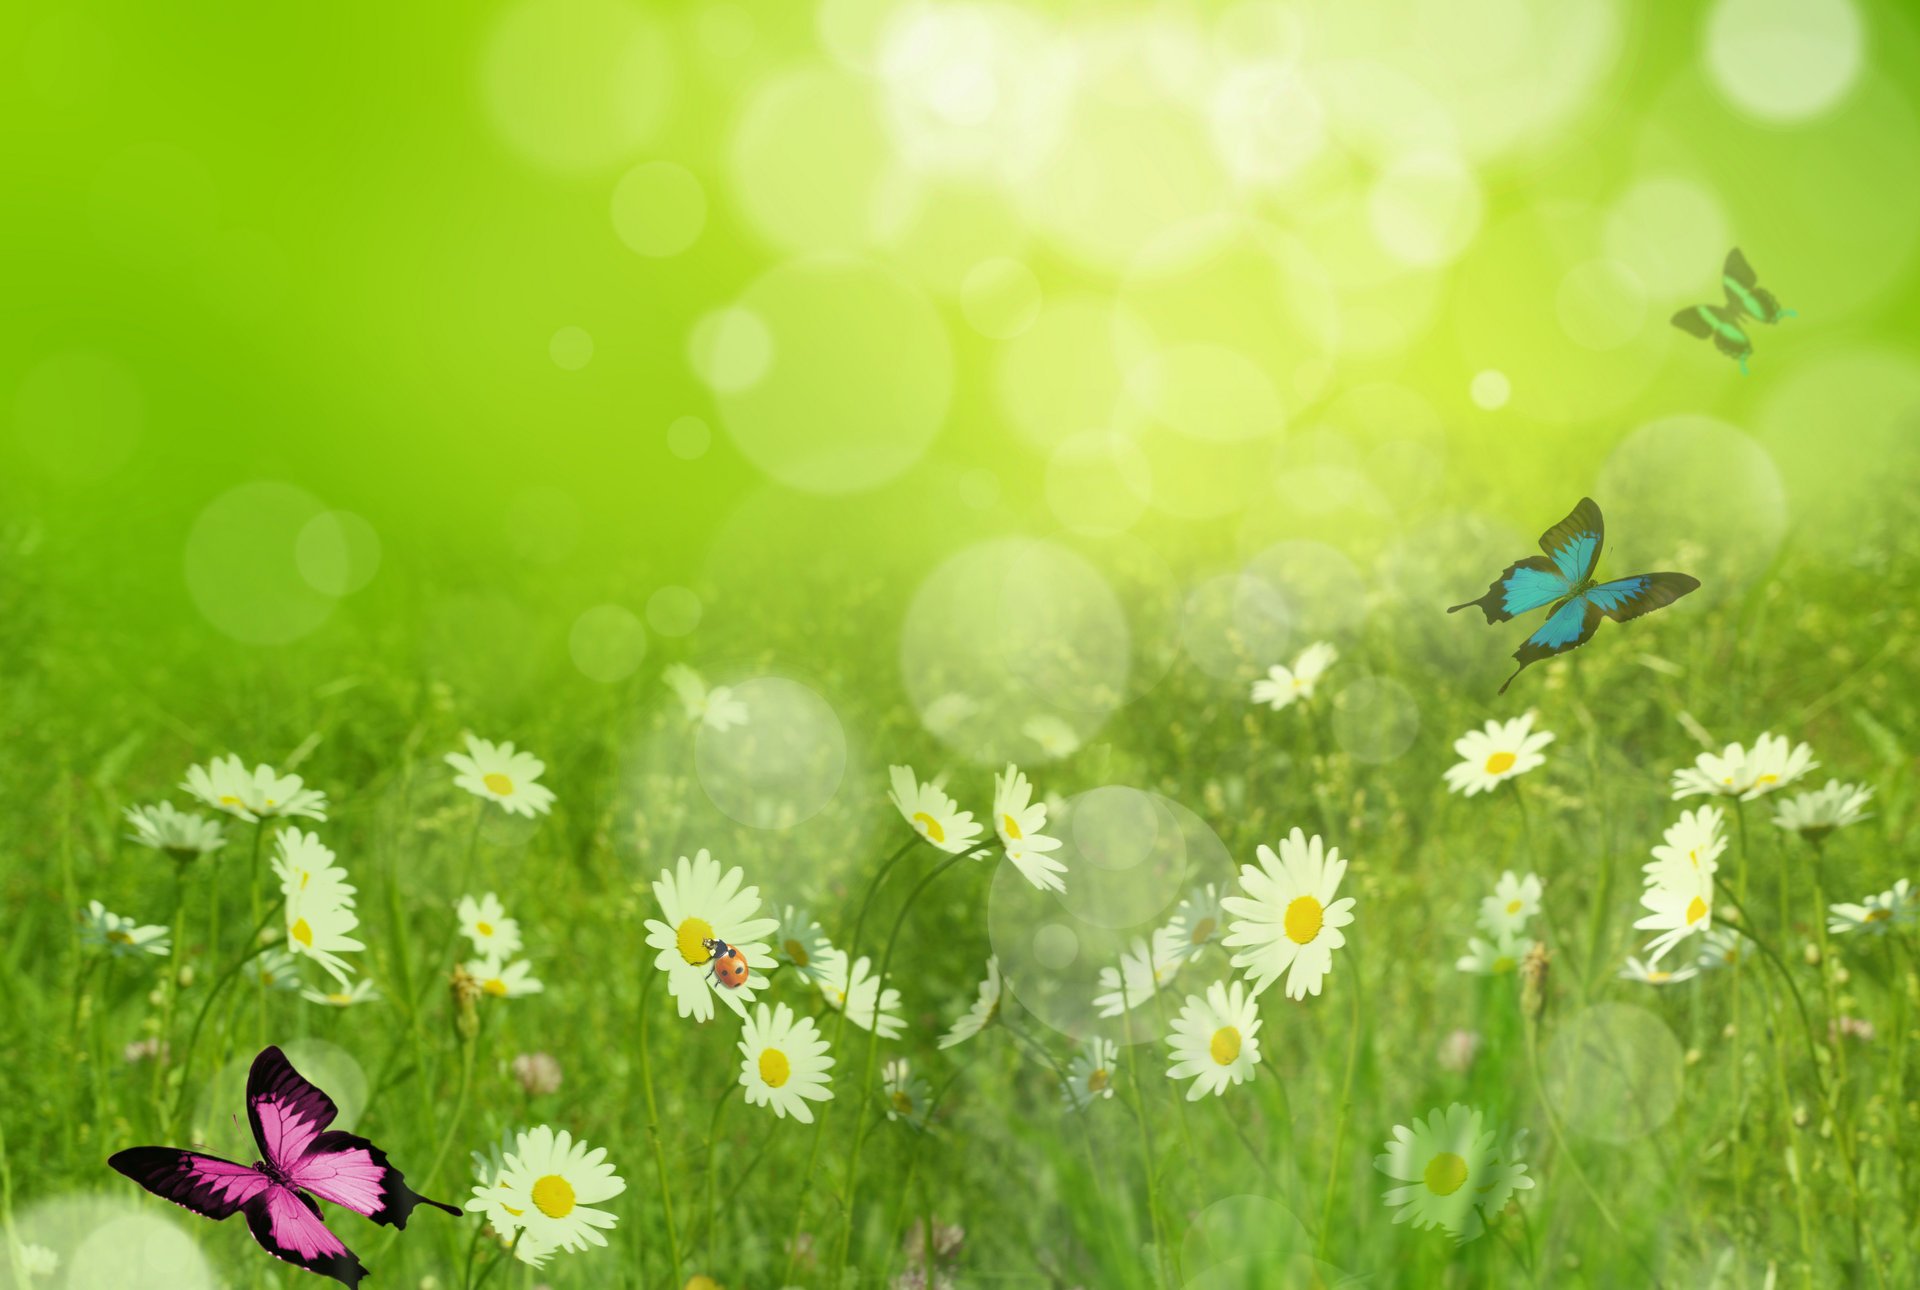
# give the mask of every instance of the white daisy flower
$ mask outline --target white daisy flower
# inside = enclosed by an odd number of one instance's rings
[[[1069,1110],[1085,1110],[1090,1108],[1094,1101],[1111,1098],[1114,1094],[1113,1079],[1118,1066],[1119,1051],[1117,1043],[1102,1037],[1093,1037],[1069,1064],[1068,1081],[1063,1090],[1063,1098]]]
[[[131,830],[128,839],[182,861],[188,861],[221,848],[226,840],[218,821],[199,815],[180,811],[167,801],[155,804],[130,807],[124,813]]]
[[[1539,767],[1545,760],[1541,750],[1556,738],[1551,732],[1531,730],[1535,714],[1529,712],[1508,722],[1488,721],[1482,730],[1468,732],[1455,742],[1454,750],[1463,759],[1443,773],[1450,792],[1471,796],[1491,791],[1503,782]]]
[[[1170,924],[1154,930],[1150,938],[1136,938],[1128,949],[1121,954],[1118,967],[1104,967],[1099,971],[1098,986],[1104,992],[1093,999],[1098,1015],[1104,1018],[1118,1017],[1144,1005],[1171,981],[1189,957],[1185,936],[1181,929]]]
[[[544,984],[532,976],[530,963],[523,960],[507,963],[497,958],[470,960],[464,964],[464,970],[478,985],[481,991],[490,998],[513,999],[544,992]]]
[[[883,1070],[883,1095],[888,1121],[904,1120],[912,1129],[923,1130],[927,1127],[930,1108],[930,1087],[927,1081],[913,1074],[907,1059],[895,1059],[887,1063]]]
[[[266,989],[290,992],[301,990],[302,984],[294,956],[283,948],[276,947],[264,950],[249,962],[245,970]]]
[[[324,991],[308,988],[301,989],[302,998],[316,1004],[344,1008],[380,1001],[382,997],[370,978],[361,977],[347,990]]]
[[[1879,935],[1910,924],[1915,920],[1916,904],[1908,879],[1902,878],[1886,891],[1867,897],[1859,904],[1844,903],[1830,905],[1829,931],[1835,934],[1862,931]]]
[[[1665,830],[1663,844],[1652,848],[1653,861],[1642,867],[1650,882],[1680,884],[1691,881],[1694,874],[1703,873],[1710,879],[1717,871],[1717,861],[1728,845],[1724,830],[1724,812],[1718,807],[1709,805],[1682,813],[1679,821]]]
[[[515,1256],[536,1266],[555,1250],[583,1251],[590,1245],[607,1245],[601,1231],[616,1226],[616,1215],[591,1207],[621,1194],[626,1186],[607,1162],[605,1148],[589,1148],[563,1131],[541,1126],[517,1134],[513,1148],[504,1155],[500,1173],[494,1184],[477,1186],[465,1209],[483,1214],[504,1239],[521,1234]]]
[[[1529,874],[1522,878],[1507,869],[1496,882],[1494,894],[1480,901],[1479,925],[1496,937],[1512,936],[1524,930],[1530,919],[1540,913],[1543,890],[1543,882],[1537,875]]]
[[[1468,953],[1457,960],[1457,969],[1464,973],[1486,976],[1512,974],[1536,943],[1534,939],[1513,931],[1497,933],[1493,942],[1478,936],[1469,937]]]
[[[1830,779],[1824,788],[1801,793],[1780,803],[1772,821],[1783,830],[1799,833],[1810,841],[1820,841],[1833,831],[1850,826],[1870,817],[1865,810],[1875,791],[1869,786],[1857,786]]]
[[[210,807],[251,823],[267,818],[302,817],[324,822],[328,803],[324,793],[304,788],[300,775],[280,775],[264,764],[248,771],[237,755],[214,759],[206,767],[192,766],[180,787]]]
[[[1325,848],[1319,835],[1308,839],[1298,826],[1281,842],[1279,855],[1263,843],[1256,852],[1260,867],[1242,865],[1239,886],[1247,895],[1225,897],[1221,905],[1233,918],[1224,946],[1247,946],[1230,960],[1234,967],[1247,969],[1256,997],[1285,972],[1287,996],[1296,999],[1319,994],[1332,960],[1332,952],[1346,943],[1341,928],[1352,923],[1353,898],[1334,899],[1347,865],[1336,848]]]
[[[1695,965],[1703,971],[1710,971],[1731,966],[1740,960],[1744,952],[1742,940],[1737,932],[1725,925],[1718,925],[1703,934],[1701,947]]]
[[[1228,1087],[1253,1079],[1259,1058],[1257,992],[1249,992],[1243,982],[1236,980],[1228,987],[1225,983],[1213,982],[1205,998],[1189,995],[1166,1040],[1170,1050],[1169,1077],[1177,1081],[1192,1078],[1186,1099],[1191,1102],[1209,1094],[1221,1095]]]
[[[921,783],[909,766],[891,766],[890,770],[891,788],[889,797],[901,815],[920,835],[937,848],[951,854],[957,854],[970,848],[981,834],[981,827],[968,812],[959,811],[953,799],[932,782]]]
[[[876,1032],[883,1039],[896,1039],[905,1029],[905,1022],[900,1014],[901,998],[899,990],[889,987],[883,990],[877,975],[872,974],[869,960],[865,955],[852,962],[849,976],[849,957],[844,950],[833,949],[825,958],[820,988],[827,1003],[863,1029]]]
[[[719,686],[709,688],[697,672],[683,664],[674,664],[663,670],[663,679],[675,692],[682,703],[688,722],[721,732],[746,723],[750,716],[745,704],[734,696],[729,687]]]
[[[1375,1158],[1375,1169],[1404,1185],[1391,1188],[1382,1197],[1389,1206],[1397,1207],[1395,1222],[1411,1222],[1418,1228],[1445,1228],[1459,1241],[1474,1239],[1485,1229],[1480,1212],[1495,1212],[1506,1204],[1513,1191],[1534,1186],[1519,1161],[1502,1161],[1495,1149],[1496,1132],[1484,1128],[1481,1113],[1456,1103],[1443,1112],[1435,1109],[1424,1122],[1416,1119],[1412,1127],[1396,1126],[1385,1153]]]
[[[995,1019],[1001,1006],[1002,984],[997,955],[987,961],[985,978],[978,987],[978,993],[968,1012],[957,1020],[949,1031],[938,1043],[939,1049],[947,1049],[975,1036]]]
[[[1669,970],[1658,968],[1654,962],[1644,961],[1636,956],[1629,956],[1617,975],[1620,979],[1635,981],[1652,985],[1664,985],[1682,982],[1691,979],[1700,973],[1701,967],[1697,962]]]
[[[506,917],[503,906],[495,893],[489,892],[477,900],[470,896],[462,896],[455,907],[461,933],[468,938],[477,953],[486,958],[505,959],[518,952],[523,945],[517,920]]]
[[[1311,698],[1319,681],[1338,657],[1337,647],[1327,642],[1317,642],[1307,647],[1295,660],[1291,667],[1276,664],[1270,668],[1266,677],[1253,682],[1251,701],[1256,704],[1265,704],[1275,711],[1282,710],[1297,701]]]
[[[1651,913],[1633,923],[1635,928],[1661,932],[1644,947],[1651,963],[1656,964],[1676,945],[1687,936],[1708,931],[1712,926],[1715,891],[1711,870],[1703,866],[1697,870],[1672,870],[1647,886],[1641,902]]]
[[[781,911],[775,936],[777,953],[781,962],[792,967],[807,981],[818,986],[824,978],[826,970],[825,960],[833,948],[827,939],[820,924],[804,910],[794,906],[786,906]]]
[[[81,933],[82,943],[90,947],[103,948],[113,957],[132,957],[145,954],[163,957],[171,952],[169,928],[158,925],[138,925],[134,920],[109,912],[98,900],[90,901],[82,919]]]
[[[346,872],[335,863],[335,854],[312,835],[290,828],[277,836],[274,868],[280,879],[284,903],[285,947],[290,953],[311,958],[344,986],[348,980],[348,965],[339,955],[365,949],[364,944],[349,935],[359,924],[354,908],[355,887],[346,881]]]
[[[995,777],[994,825],[1007,857],[1033,886],[1042,890],[1065,891],[1065,883],[1058,875],[1066,873],[1066,865],[1049,854],[1058,849],[1062,843],[1045,833],[1048,809],[1045,803],[1032,801],[1032,785],[1024,774],[1010,762],[1005,773]]]
[[[1036,745],[1044,758],[1058,759],[1070,756],[1081,747],[1081,740],[1073,727],[1059,717],[1049,714],[1038,714],[1026,720],[1021,729],[1022,734]]]
[[[928,704],[922,714],[922,722],[931,733],[943,738],[954,734],[962,724],[971,719],[979,711],[979,705],[973,698],[963,693],[950,692],[941,695]]]
[[[1701,753],[1693,766],[1676,770],[1672,776],[1672,797],[1676,800],[1695,795],[1730,796],[1749,801],[1791,784],[1817,765],[1807,744],[1794,745],[1786,737],[1762,734],[1750,752],[1738,743],[1729,743],[1720,754]]]
[[[778,929],[777,919],[759,917],[760,899],[757,886],[741,887],[745,876],[738,866],[724,872],[704,848],[691,861],[681,856],[675,870],[663,870],[652,887],[666,921],[647,920],[647,944],[656,950],[655,967],[668,974],[668,986],[682,1016],[705,1022],[713,1017],[716,997],[743,1019],[774,962],[764,938]],[[723,941],[746,957],[749,977],[737,987],[721,985],[711,969],[712,941]]]
[[[812,1123],[814,1116],[807,1102],[831,1099],[831,1077],[827,1072],[834,1062],[811,1017],[797,1018],[785,1002],[771,1010],[762,1002],[747,1018],[738,1047],[743,1057],[741,1081],[748,1104],[770,1106],[779,1118],[790,1115],[803,1123]]]
[[[496,803],[509,813],[527,817],[549,814],[555,799],[553,792],[537,782],[545,769],[544,763],[529,753],[517,750],[511,741],[495,744],[469,734],[465,736],[467,753],[446,753],[445,761],[456,770],[455,785],[474,795]]]
[[[1173,919],[1168,925],[1182,939],[1188,959],[1198,959],[1208,947],[1219,940],[1224,931],[1220,888],[1215,884],[1209,883],[1191,889],[1178,906]]]

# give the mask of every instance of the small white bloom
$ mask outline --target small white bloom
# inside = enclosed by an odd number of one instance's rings
[[[1652,985],[1664,985],[1682,982],[1697,976],[1702,969],[1698,963],[1684,965],[1672,970],[1659,969],[1653,962],[1644,961],[1635,956],[1629,956],[1617,975],[1621,979],[1635,981]]]
[[[1497,937],[1511,936],[1523,931],[1530,920],[1540,912],[1543,889],[1542,881],[1537,875],[1527,874],[1523,879],[1507,869],[1497,881],[1493,895],[1483,898],[1480,903],[1479,922],[1480,927]]]
[[[781,962],[794,968],[801,977],[818,987],[826,977],[826,959],[834,951],[820,924],[804,910],[794,906],[786,906],[780,912],[775,938],[776,951]]]
[[[1265,705],[1276,711],[1282,710],[1297,701],[1311,698],[1320,680],[1338,657],[1338,649],[1330,643],[1318,642],[1307,647],[1294,661],[1291,667],[1276,664],[1270,668],[1266,677],[1254,682],[1251,693],[1251,702]]]
[[[1046,803],[1032,801],[1032,786],[1024,774],[1010,762],[1005,773],[995,778],[994,825],[1007,857],[1033,886],[1040,890],[1065,891],[1065,885],[1060,875],[1067,871],[1066,865],[1050,854],[1061,846],[1059,840],[1045,834],[1048,812]]]
[[[90,901],[82,919],[81,933],[83,945],[105,949],[113,957],[132,957],[145,954],[163,957],[171,952],[169,929],[160,925],[138,925],[134,920],[109,912],[98,900]]]
[[[968,850],[981,835],[981,826],[975,822],[970,812],[959,811],[954,800],[932,782],[921,783],[909,766],[892,766],[890,770],[891,788],[889,798],[906,822],[925,839],[941,850],[953,855]]]
[[[1652,848],[1653,861],[1642,867],[1648,881],[1656,885],[1685,886],[1695,881],[1699,874],[1711,879],[1717,872],[1718,859],[1728,846],[1724,831],[1724,813],[1719,807],[1708,805],[1682,813],[1679,821],[1665,830],[1663,844]]]
[[[513,999],[544,992],[544,984],[532,976],[530,963],[523,960],[507,963],[497,959],[469,960],[464,966],[466,973],[476,981],[483,993],[490,997],[504,999]]]
[[[1104,1018],[1118,1017],[1144,1005],[1171,981],[1189,957],[1184,932],[1170,924],[1156,929],[1149,938],[1136,938],[1120,956],[1118,968],[1105,966],[1099,970],[1098,985],[1103,992],[1093,999],[1098,1015]]]
[[[720,686],[709,688],[699,674],[685,664],[674,664],[663,670],[663,679],[682,701],[687,721],[720,732],[746,723],[750,717],[745,704],[734,696],[730,687]]]
[[[328,803],[324,793],[304,788],[300,775],[281,775],[263,764],[249,772],[237,755],[214,759],[206,767],[192,766],[180,787],[210,807],[251,823],[267,818],[302,817],[324,822]]]
[[[1535,714],[1529,712],[1508,722],[1488,721],[1482,730],[1468,732],[1455,742],[1454,749],[1463,760],[1443,772],[1450,791],[1470,797],[1494,789],[1504,782],[1539,767],[1545,760],[1542,749],[1555,739],[1551,732],[1531,730]]]
[[[1068,1081],[1063,1090],[1063,1098],[1069,1110],[1086,1111],[1097,1100],[1110,1099],[1114,1094],[1114,1075],[1118,1067],[1119,1046],[1111,1040],[1096,1036],[1090,1039],[1069,1065]]]
[[[1457,960],[1456,967],[1463,973],[1488,976],[1513,973],[1536,944],[1535,939],[1520,935],[1516,932],[1502,932],[1491,942],[1479,936],[1470,937],[1468,953]]]
[[[872,972],[868,958],[863,956],[849,964],[849,957],[844,950],[833,949],[825,958],[820,988],[825,1001],[862,1029],[876,1032],[883,1039],[896,1039],[905,1029],[905,1022],[900,1014],[901,998],[899,990],[889,987],[882,989],[878,976]]]
[[[997,955],[987,961],[985,977],[978,988],[978,993],[968,1012],[957,1020],[949,1031],[938,1043],[938,1048],[947,1049],[975,1036],[995,1019],[1001,1006],[1002,983]]]
[[[179,810],[167,802],[129,807],[124,815],[132,831],[127,835],[130,840],[183,861],[220,849],[225,841],[221,826],[216,820]]]
[[[1875,935],[1883,935],[1897,928],[1905,927],[1915,921],[1916,902],[1908,880],[1903,878],[1886,891],[1867,897],[1859,904],[1843,903],[1830,905],[1829,931],[1833,933],[1865,932]]]
[[[1668,951],[1689,935],[1707,932],[1712,926],[1715,892],[1711,871],[1704,868],[1683,873],[1676,870],[1669,880],[1652,882],[1643,894],[1642,905],[1652,912],[1635,922],[1634,928],[1661,932],[1645,946],[1651,964],[1658,964]]]
[[[1485,1129],[1481,1113],[1458,1103],[1443,1111],[1433,1110],[1424,1122],[1416,1118],[1412,1127],[1396,1126],[1385,1153],[1375,1158],[1375,1169],[1403,1185],[1390,1188],[1382,1197],[1389,1206],[1397,1207],[1394,1222],[1410,1222],[1418,1228],[1444,1228],[1464,1243],[1485,1231],[1481,1211],[1494,1212],[1503,1207],[1514,1192],[1534,1186],[1517,1154],[1519,1140],[1504,1161],[1495,1148],[1496,1132]]]
[[[1224,932],[1224,913],[1218,884],[1208,883],[1191,889],[1178,906],[1173,919],[1167,926],[1183,941],[1189,959],[1198,959],[1209,946],[1218,942]]]
[[[1769,733],[1761,735],[1750,752],[1738,743],[1729,743],[1720,754],[1701,753],[1693,766],[1672,772],[1672,796],[1676,800],[1695,795],[1730,796],[1750,801],[1791,784],[1817,765],[1807,744],[1792,745],[1789,739]]]
[[[812,1123],[814,1116],[807,1102],[831,1099],[829,1068],[835,1063],[811,1016],[797,1018],[785,1002],[771,1010],[762,1002],[746,1019],[739,1047],[743,1057],[740,1081],[748,1104],[770,1106],[779,1117],[792,1116],[803,1123]]]
[[[903,1120],[912,1128],[922,1131],[926,1128],[930,1111],[930,1087],[927,1081],[913,1074],[907,1059],[896,1059],[887,1063],[883,1070],[883,1094],[887,1117],[891,1121]]]
[[[1830,779],[1824,788],[1800,793],[1780,803],[1773,818],[1774,824],[1784,830],[1796,832],[1811,841],[1819,841],[1833,831],[1850,826],[1870,817],[1865,808],[1874,794],[1871,787],[1846,784]]]
[[[456,770],[455,785],[478,797],[495,802],[509,813],[530,818],[549,813],[555,800],[553,792],[537,782],[545,769],[543,761],[524,751],[517,751],[511,741],[495,744],[469,734],[465,738],[467,753],[448,753],[444,760]]]
[[[370,978],[361,977],[347,990],[324,991],[303,987],[301,994],[303,998],[316,1004],[341,1008],[351,1007],[380,1000],[381,996]]]
[[[1261,1025],[1256,996],[1238,979],[1230,985],[1213,982],[1205,998],[1189,995],[1166,1040],[1170,1050],[1169,1077],[1175,1080],[1193,1079],[1186,1096],[1189,1102],[1210,1094],[1220,1095],[1229,1087],[1253,1079],[1259,1059],[1258,1031]]]
[[[462,896],[455,907],[461,933],[467,937],[481,957],[501,959],[509,958],[522,948],[521,934],[517,920],[506,917],[503,906],[494,892],[487,892],[478,901],[470,896]]]

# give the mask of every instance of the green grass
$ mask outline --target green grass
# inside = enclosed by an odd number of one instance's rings
[[[1528,672],[1498,712],[1534,709],[1557,737],[1545,767],[1481,799],[1446,794],[1451,739],[1485,719],[1500,669],[1410,653],[1405,622],[1438,609],[1393,601],[1376,606],[1312,707],[1271,714],[1182,661],[1070,759],[1030,768],[1043,793],[1130,783],[1187,805],[1220,839],[1188,879],[1218,881],[1297,823],[1349,854],[1358,918],[1320,998],[1263,997],[1259,1076],[1217,1099],[1184,1103],[1156,1038],[1126,1053],[1116,1096],[1081,1117],[1062,1111],[1054,1070],[1012,1035],[1014,1025],[1064,1064],[1071,1038],[1018,1004],[976,1040],[940,1053],[933,1041],[967,1005],[988,953],[1001,949],[1013,997],[1056,998],[1068,983],[1020,963],[1017,901],[1043,899],[985,865],[956,865],[908,913],[893,970],[910,1028],[880,1056],[907,1055],[944,1095],[928,1135],[871,1115],[851,1224],[850,1276],[869,1286],[903,1270],[904,1230],[930,1220],[966,1231],[952,1265],[961,1285],[1305,1285],[1358,1276],[1375,1285],[1757,1285],[1911,1285],[1915,1108],[1896,1083],[1914,986],[1909,941],[1836,940],[1818,969],[1816,882],[1831,899],[1857,899],[1902,874],[1912,835],[1911,559],[1877,570],[1831,571],[1784,559],[1777,581],[1703,611],[1607,630],[1576,657]],[[515,1126],[549,1122],[606,1148],[627,1183],[609,1248],[497,1273],[489,1284],[668,1286],[673,1280],[638,1044],[651,878],[677,854],[702,847],[745,870],[769,904],[806,903],[843,940],[871,876],[906,836],[884,797],[886,763],[949,764],[891,685],[885,648],[853,646],[809,682],[834,705],[855,752],[827,810],[786,830],[746,829],[714,810],[695,773],[690,734],[655,665],[596,699],[558,674],[505,705],[409,672],[402,649],[371,639],[359,656],[231,676],[170,720],[129,688],[100,693],[84,639],[49,651],[13,633],[6,770],[5,1142],[9,1212],[21,1241],[52,1240],[44,1201],[82,1191],[172,1221],[175,1216],[104,1167],[110,1151],[145,1141],[207,1141],[237,1152],[238,1072],[259,1041],[333,1044],[366,1086],[355,1120],[431,1195],[465,1198],[469,1156]],[[338,1013],[281,993],[214,1008],[183,1088],[184,1036],[216,973],[239,954],[248,901],[247,828],[185,880],[187,984],[172,1018],[173,1063],[125,1062],[122,1048],[163,1030],[158,959],[97,970],[75,936],[75,907],[91,897],[148,922],[173,916],[172,863],[120,840],[123,806],[170,795],[188,763],[230,750],[296,770],[333,799],[324,836],[360,886],[364,967],[387,1001]],[[796,1223],[814,1242],[791,1282],[823,1286],[845,1208],[868,1035],[849,1026],[836,1045],[835,1099],[812,1128],[723,1096],[738,1077],[737,1022],[683,1023],[655,988],[647,1034],[681,1270],[733,1287],[782,1285],[783,1244]],[[1747,806],[1752,931],[1783,959],[1656,990],[1614,977],[1636,934],[1639,864],[1675,816],[1665,777],[1699,751],[1692,722],[1729,741],[1772,729],[1812,743],[1827,774],[1876,785],[1875,815],[1814,854],[1771,827],[1767,803]],[[533,826],[484,813],[472,889],[496,889],[519,920],[545,995],[483,1006],[466,1097],[446,952],[476,811],[439,759],[468,725],[544,755],[559,806]],[[1459,1100],[1508,1133],[1524,1129],[1533,1189],[1468,1245],[1392,1222],[1372,1160],[1393,1128]],[[1552,965],[1538,1027],[1528,1026],[1514,980],[1456,973],[1478,901],[1503,867],[1543,874]],[[397,1240],[348,1215],[334,1225],[385,1284],[459,1286],[474,1224],[423,1211]],[[1403,754],[1361,762],[1326,734],[1364,674],[1398,680],[1418,703],[1419,730]],[[1585,1009],[1617,1002],[1658,1020],[1613,1069],[1587,1051],[1569,1072],[1553,1047]],[[229,1285],[293,1284],[235,1224],[179,1219]],[[1604,1108],[1670,1075],[1682,1081],[1672,1118],[1643,1133]],[[918,848],[877,894],[860,950],[875,955],[907,889],[933,862]],[[551,1052],[566,1072],[557,1094],[527,1097],[507,1070],[514,1054]],[[990,769],[956,764],[949,786],[968,808],[985,810]],[[1482,1038],[1469,1069],[1445,1070],[1436,1049],[1456,1027]],[[1230,971],[1217,949],[1177,977],[1172,1002]],[[1551,1115],[1536,1092],[1530,1045],[1571,1092]],[[820,1015],[819,995],[783,972],[771,997]],[[1454,617],[1443,628],[1493,654],[1507,635]],[[1829,1040],[1835,1011],[1874,1023],[1871,1042]],[[220,942],[207,942],[208,884],[225,906]],[[1117,879],[1084,865],[1069,876],[1083,891]],[[739,651],[787,644],[778,625]],[[1131,1022],[1142,1039],[1161,1022],[1145,1008]],[[1683,1065],[1661,1065],[1663,1029]],[[1739,883],[1738,843],[1722,872]]]

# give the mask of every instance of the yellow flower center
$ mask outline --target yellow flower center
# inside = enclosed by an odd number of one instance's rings
[[[530,1192],[534,1205],[549,1218],[558,1219],[566,1217],[575,1207],[575,1190],[564,1177],[557,1175],[546,1175],[535,1181]]]
[[[714,937],[713,927],[707,920],[693,917],[683,920],[676,933],[676,947],[687,964],[698,965],[708,963],[712,957],[704,942]]]
[[[1295,899],[1288,905],[1283,918],[1284,931],[1288,938],[1297,944],[1304,945],[1312,942],[1319,933],[1323,924],[1323,908],[1318,900],[1310,895],[1303,895]]]
[[[788,958],[795,965],[803,968],[809,965],[810,957],[802,944],[799,940],[790,938],[784,942],[783,947]]]
[[[1225,1026],[1216,1031],[1212,1037],[1209,1047],[1210,1054],[1217,1064],[1224,1066],[1235,1062],[1241,1050],[1242,1040],[1237,1029],[1231,1026]]]
[[[1216,921],[1211,918],[1202,918],[1196,922],[1190,934],[1190,945],[1200,945],[1206,943],[1211,936],[1216,926]]]
[[[1015,840],[1021,840],[1023,835],[1018,823],[1012,815],[1003,813],[1003,833],[1009,838]]]
[[[224,807],[231,808],[237,808],[243,805],[239,798],[230,794],[225,794],[220,797],[219,804]]]
[[[1666,983],[1672,978],[1672,973],[1664,970],[1650,970],[1647,974],[1646,979],[1649,983],[1660,984]]]
[[[1093,1070],[1088,1079],[1088,1089],[1090,1093],[1097,1093],[1105,1091],[1110,1085],[1110,1074],[1105,1068]]]
[[[761,1078],[769,1087],[779,1088],[789,1081],[791,1073],[790,1063],[784,1053],[774,1047],[762,1050],[758,1060],[758,1067]]]
[[[903,1090],[897,1090],[891,1095],[890,1102],[896,1113],[903,1115],[911,1115],[913,1108],[912,1100],[909,1094]]]
[[[508,988],[503,979],[495,977],[485,980],[482,984],[482,988],[485,993],[494,997],[503,998],[508,996]]]
[[[476,931],[483,937],[492,937],[494,934],[494,928],[491,923],[484,921],[478,921],[475,925]]]
[[[1490,967],[1492,973],[1501,974],[1513,971],[1516,966],[1516,961],[1510,956],[1501,956],[1494,959]]]
[[[1463,1157],[1450,1152],[1443,1152],[1436,1155],[1425,1168],[1423,1177],[1427,1187],[1434,1195],[1447,1196],[1458,1190],[1467,1181],[1468,1169]]]
[[[1514,915],[1519,913],[1523,907],[1523,901],[1517,899],[1507,902],[1506,911],[1509,915]]]
[[[1779,775],[1769,773],[1758,776],[1755,781],[1755,786],[1769,786],[1779,782]]]
[[[1486,773],[1493,775],[1503,774],[1509,770],[1515,765],[1517,758],[1513,752],[1503,750],[1492,753],[1487,759],[1485,765]]]
[[[1691,925],[1707,915],[1709,911],[1706,902],[1700,897],[1696,895],[1690,902],[1686,909],[1686,924]]]
[[[303,945],[311,948],[313,941],[313,935],[311,927],[304,918],[298,918],[288,929],[289,936]]]
[[[334,992],[326,996],[328,1002],[337,1006],[343,1006],[350,1005],[353,1001],[352,995],[342,992]]]
[[[1867,912],[1863,921],[1869,923],[1884,921],[1890,918],[1891,910],[1884,908],[1874,908]]]
[[[1688,857],[1693,867],[1698,868],[1699,862],[1699,849],[1697,847],[1689,850]]]
[[[113,943],[125,945],[133,945],[133,937],[127,931],[116,929],[107,933],[107,940]]]
[[[486,788],[493,793],[502,796],[511,795],[514,790],[514,784],[510,777],[500,772],[489,772],[482,777],[482,781]]]
[[[928,839],[936,843],[943,843],[945,839],[944,830],[939,821],[926,812],[918,812],[911,817],[912,821]]]

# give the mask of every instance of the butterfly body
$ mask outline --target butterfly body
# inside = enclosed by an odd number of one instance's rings
[[[1546,555],[1526,557],[1509,566],[1480,598],[1449,607],[1449,613],[1472,606],[1480,608],[1491,625],[1543,607],[1550,612],[1514,653],[1520,665],[1501,687],[1501,694],[1529,664],[1571,650],[1589,640],[1603,617],[1623,622],[1669,604],[1700,586],[1690,575],[1665,572],[1640,574],[1604,582],[1594,575],[1604,544],[1604,523],[1598,507],[1590,498],[1583,498],[1569,515],[1541,536],[1540,545]]]
[[[403,1229],[414,1208],[424,1203],[458,1216],[458,1208],[415,1194],[380,1149],[365,1138],[327,1128],[338,1112],[330,1097],[299,1075],[277,1047],[268,1047],[255,1060],[248,1076],[247,1097],[249,1120],[261,1156],[250,1166],[197,1152],[161,1146],[134,1147],[114,1154],[108,1164],[156,1195],[218,1222],[242,1212],[256,1241],[273,1256],[354,1287],[368,1271],[324,1223],[316,1196],[381,1223]]]
[[[1737,247],[1729,253],[1723,268],[1722,281],[1725,304],[1701,304],[1679,311],[1671,319],[1674,326],[1698,338],[1710,340],[1719,352],[1739,363],[1743,375],[1754,347],[1745,325],[1748,321],[1771,325],[1794,316],[1794,311],[1783,308],[1773,293],[1759,285],[1755,273],[1741,251]]]

